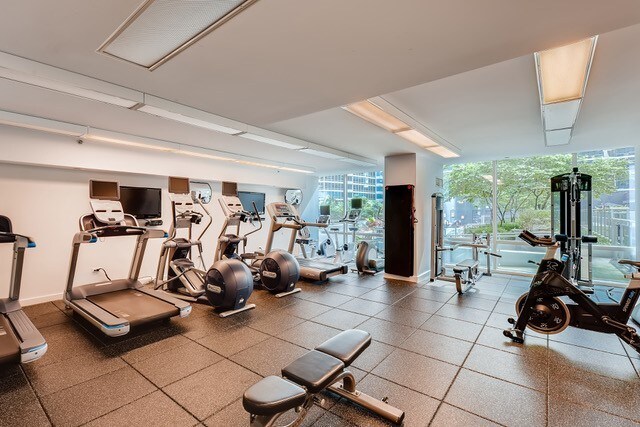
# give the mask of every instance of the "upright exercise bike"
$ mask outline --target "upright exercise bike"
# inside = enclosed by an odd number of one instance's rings
[[[529,291],[521,296],[516,303],[517,320],[509,317],[508,321],[515,327],[503,331],[505,336],[518,343],[524,343],[524,332],[526,327],[542,334],[555,334],[563,331],[569,326],[605,333],[613,333],[640,353],[640,338],[635,328],[626,325],[640,296],[640,261],[620,260],[620,264],[632,266],[637,270],[625,276],[631,280],[619,303],[597,303],[578,287],[575,282],[563,276],[569,254],[563,254],[561,260],[555,257],[561,245],[567,238],[563,235],[557,235],[555,240],[547,237],[541,238],[525,230],[518,236],[532,246],[546,247],[546,253],[533,280]]]

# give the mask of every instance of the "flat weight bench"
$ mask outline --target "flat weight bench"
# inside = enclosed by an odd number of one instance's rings
[[[401,424],[404,418],[404,412],[384,402],[356,390],[356,382],[352,373],[346,369],[371,343],[371,334],[361,330],[347,330],[333,337],[294,361],[282,370],[282,377],[270,376],[263,379],[244,392],[243,405],[246,411],[250,413],[250,427],[264,427],[273,426],[279,417],[288,411],[295,409],[299,416],[287,426],[299,426],[320,392],[328,390],[355,403],[396,424]]]
[[[478,274],[479,261],[472,259],[466,259],[454,265],[453,270],[456,285],[456,289],[459,294],[462,294],[475,284]]]

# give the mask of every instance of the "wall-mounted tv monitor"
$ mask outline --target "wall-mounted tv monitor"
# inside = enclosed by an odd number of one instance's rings
[[[331,213],[330,205],[320,205],[319,209],[320,211],[320,215],[327,216],[325,215],[330,215]]]
[[[254,212],[253,204],[254,202],[260,215],[265,214],[265,193],[238,191],[237,195],[241,202],[244,210],[250,212]]]
[[[123,211],[128,214],[132,215],[139,219],[145,219],[160,218],[162,215],[162,192],[160,188],[132,187],[120,186],[120,200],[123,207]]]
[[[363,199],[361,198],[352,198],[351,201],[351,209],[362,209],[363,207]]]
[[[118,182],[102,181],[90,180],[90,199],[107,200],[118,200],[120,196],[119,187]]]

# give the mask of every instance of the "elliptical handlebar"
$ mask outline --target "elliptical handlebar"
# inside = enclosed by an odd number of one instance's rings
[[[565,242],[567,237],[563,235],[555,235],[555,240],[547,236],[540,237],[532,233],[527,230],[521,230],[523,231],[519,234],[519,238],[525,241],[530,245],[535,247],[540,246],[549,247],[557,244],[557,242],[563,241],[562,236],[564,236]]]

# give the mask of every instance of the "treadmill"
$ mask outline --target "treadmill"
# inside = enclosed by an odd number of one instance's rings
[[[0,243],[13,243],[13,260],[10,281],[10,289],[9,298],[0,299],[0,365],[19,362],[27,363],[37,360],[47,352],[47,342],[22,310],[19,300],[25,249],[36,247],[35,242],[28,237],[13,233],[11,220],[7,217],[0,215]]]
[[[291,229],[288,252],[293,253],[297,235],[300,230],[306,227],[312,227],[325,228],[330,224],[326,223],[312,223],[303,221],[294,206],[283,202],[277,202],[267,205],[267,211],[271,219],[271,223],[265,253],[269,253],[272,249],[274,234],[281,229]],[[338,264],[306,258],[297,258],[300,268],[300,277],[307,280],[319,282],[323,282],[327,280],[331,277],[343,274],[347,274],[349,270],[348,265],[342,263]]]
[[[177,316],[186,317],[191,313],[191,305],[187,302],[170,296],[160,291],[144,288],[138,279],[148,240],[152,238],[166,238],[166,233],[161,230],[140,227],[135,217],[124,213],[119,198],[119,187],[117,182],[90,181],[90,202],[93,212],[80,218],[80,232],[75,234],[67,284],[63,297],[64,303],[76,313],[98,328],[106,335],[112,337],[126,335],[132,327]],[[128,278],[90,284],[74,287],[74,281],[81,244],[95,243],[105,238],[117,237],[136,236],[137,242]]]

